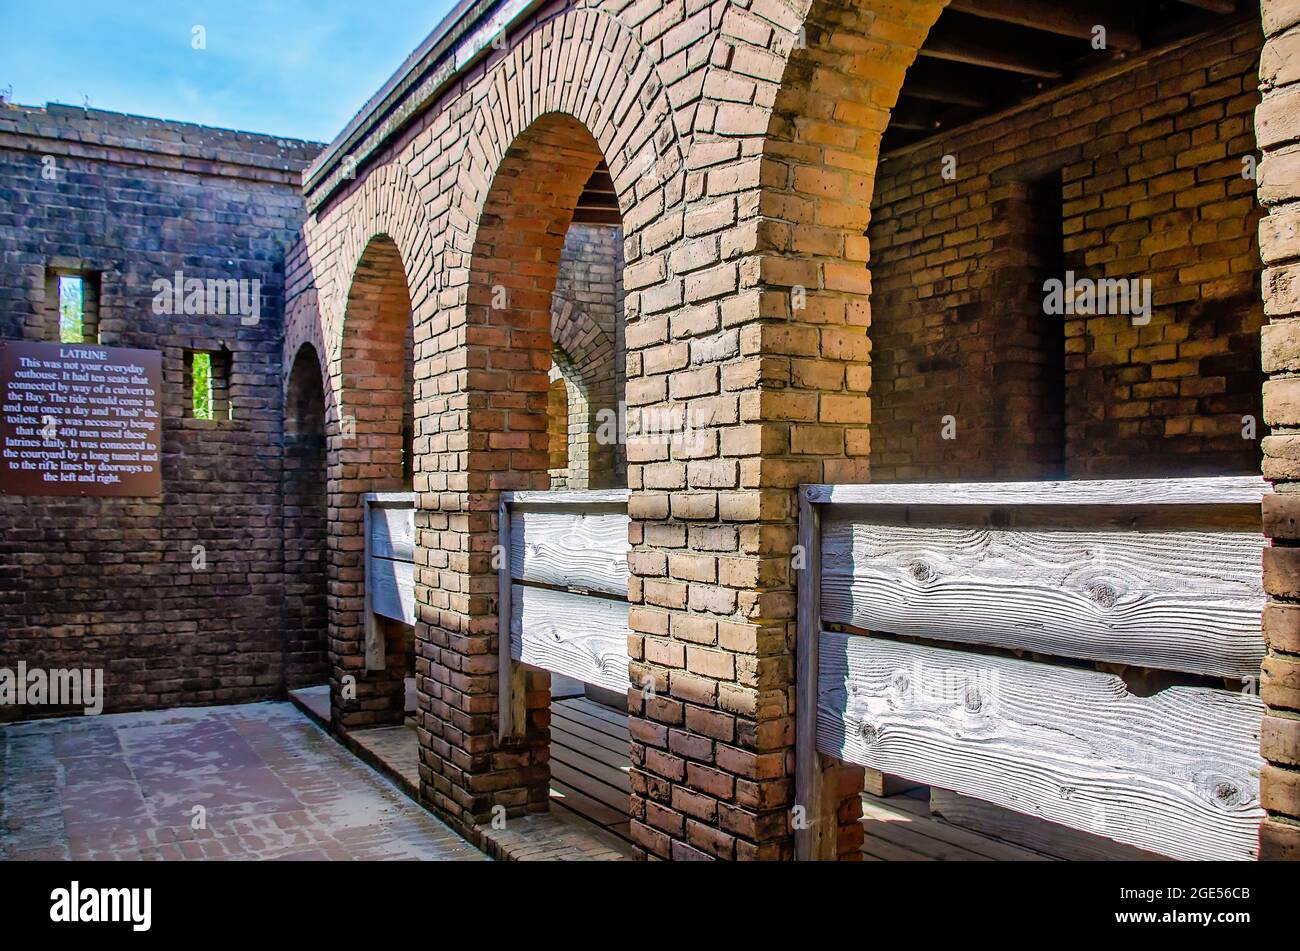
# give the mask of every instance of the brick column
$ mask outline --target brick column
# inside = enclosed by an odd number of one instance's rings
[[[1262,14],[1266,41],[1261,58],[1262,100],[1256,112],[1256,132],[1263,159],[1259,167],[1259,199],[1269,212],[1260,224],[1260,245],[1264,263],[1263,290],[1268,324],[1262,331],[1262,367],[1270,377],[1263,390],[1265,419],[1274,430],[1264,441],[1264,475],[1274,482],[1276,495],[1265,501],[1264,527],[1273,544],[1264,555],[1264,581],[1269,600],[1262,619],[1268,648],[1262,671],[1261,696],[1267,708],[1261,734],[1261,752],[1268,763],[1261,775],[1261,801],[1270,814],[1261,829],[1260,858],[1300,860],[1300,146],[1300,1],[1264,0]]]
[[[866,481],[869,450],[869,275],[866,266],[872,175],[891,100],[941,4],[815,4],[807,24],[788,5],[760,0],[748,12],[729,11],[711,61],[719,66],[704,88],[716,97],[701,108],[690,158],[685,211],[650,228],[628,247],[628,414],[645,409],[681,417],[688,430],[672,440],[629,440],[632,528],[633,683],[647,689],[633,695],[633,835],[647,852],[665,858],[783,859],[792,854],[796,488],[801,483]],[[841,847],[845,856],[857,855],[860,769],[839,770]]]
[[[465,285],[444,291],[444,304],[463,305],[464,319],[430,340],[417,356],[432,378],[422,381],[416,428],[428,443],[415,484],[420,494],[422,547],[439,560],[421,569],[432,603],[422,608],[417,640],[417,672],[422,687],[419,721],[421,795],[436,807],[469,826],[490,821],[498,805],[510,816],[548,809],[549,673],[530,670],[520,688],[527,696],[525,721],[514,735],[498,737],[498,657],[509,648],[498,640],[496,567],[493,562],[500,491],[549,488],[547,405],[551,359],[551,302],[565,237],[578,197],[602,156],[591,136],[574,118],[552,114],[534,123],[514,141],[478,143],[483,155],[506,154],[497,168],[488,170],[490,187],[478,222]]]

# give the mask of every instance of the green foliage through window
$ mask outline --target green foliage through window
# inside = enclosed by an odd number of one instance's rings
[[[83,281],[82,277],[60,275],[57,280],[59,311],[59,338],[61,343],[81,343],[85,341],[84,328],[84,304]]]
[[[193,391],[193,414],[195,418],[211,420],[215,418],[214,414],[212,354],[204,352],[195,352],[192,356],[191,372]]]

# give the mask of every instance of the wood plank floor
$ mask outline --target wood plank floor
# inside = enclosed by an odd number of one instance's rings
[[[580,696],[553,699],[551,706],[551,804],[568,809],[625,840],[630,840],[629,819],[629,785],[630,754],[627,715]]]
[[[862,850],[864,859],[870,861],[1050,861],[1048,856],[950,824],[930,814],[928,786],[887,797],[863,794],[863,821],[866,837]]]

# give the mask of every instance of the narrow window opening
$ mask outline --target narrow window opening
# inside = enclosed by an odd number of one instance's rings
[[[568,487],[569,466],[570,460],[569,454],[570,404],[567,381],[554,369],[548,392],[548,467],[550,471],[552,488]]]
[[[57,324],[57,339],[62,343],[99,343],[98,323],[99,283],[98,275],[92,272],[76,272],[52,269],[47,272],[47,298],[52,302]]]
[[[213,421],[227,421],[233,419],[233,407],[229,396],[230,358],[228,351],[223,350],[218,352],[192,351],[187,355],[185,384],[189,402],[191,418]]]
[[[193,354],[191,366],[193,413],[195,418],[213,420],[213,386],[211,353],[197,352]]]
[[[84,312],[83,281],[81,277],[61,275],[57,277],[59,310],[59,329],[60,343],[77,343],[84,342]]]

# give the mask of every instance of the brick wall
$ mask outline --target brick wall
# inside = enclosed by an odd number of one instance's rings
[[[297,178],[317,145],[67,107],[40,109],[0,106],[0,252],[0,339],[58,340],[56,306],[47,297],[47,268],[85,269],[100,274],[99,341],[105,345],[162,350],[164,371],[161,498],[0,498],[0,666],[104,667],[107,710],[261,699],[279,694],[288,670],[295,680],[319,675],[319,661],[288,659],[278,623],[286,590],[281,535],[283,256],[304,216]],[[258,324],[244,327],[238,316],[154,315],[152,283],[181,269],[187,278],[260,279],[263,301]],[[187,419],[186,350],[223,351],[229,354],[228,394],[234,420]],[[195,546],[202,546],[207,569],[195,570]],[[28,715],[30,710],[6,708],[0,717]]]
[[[870,233],[872,282],[872,479],[877,480],[968,479],[1066,474],[1078,478],[1258,472],[1262,423],[1258,331],[1263,322],[1256,225],[1261,213],[1241,160],[1256,150],[1252,125],[1261,39],[1257,25],[1248,25],[1127,61],[1121,68],[1038,98],[1014,110],[884,157],[879,167]],[[1043,314],[1043,281],[1071,270],[1079,278],[1150,279],[1153,294],[1149,324],[1122,314],[1054,317]]]

